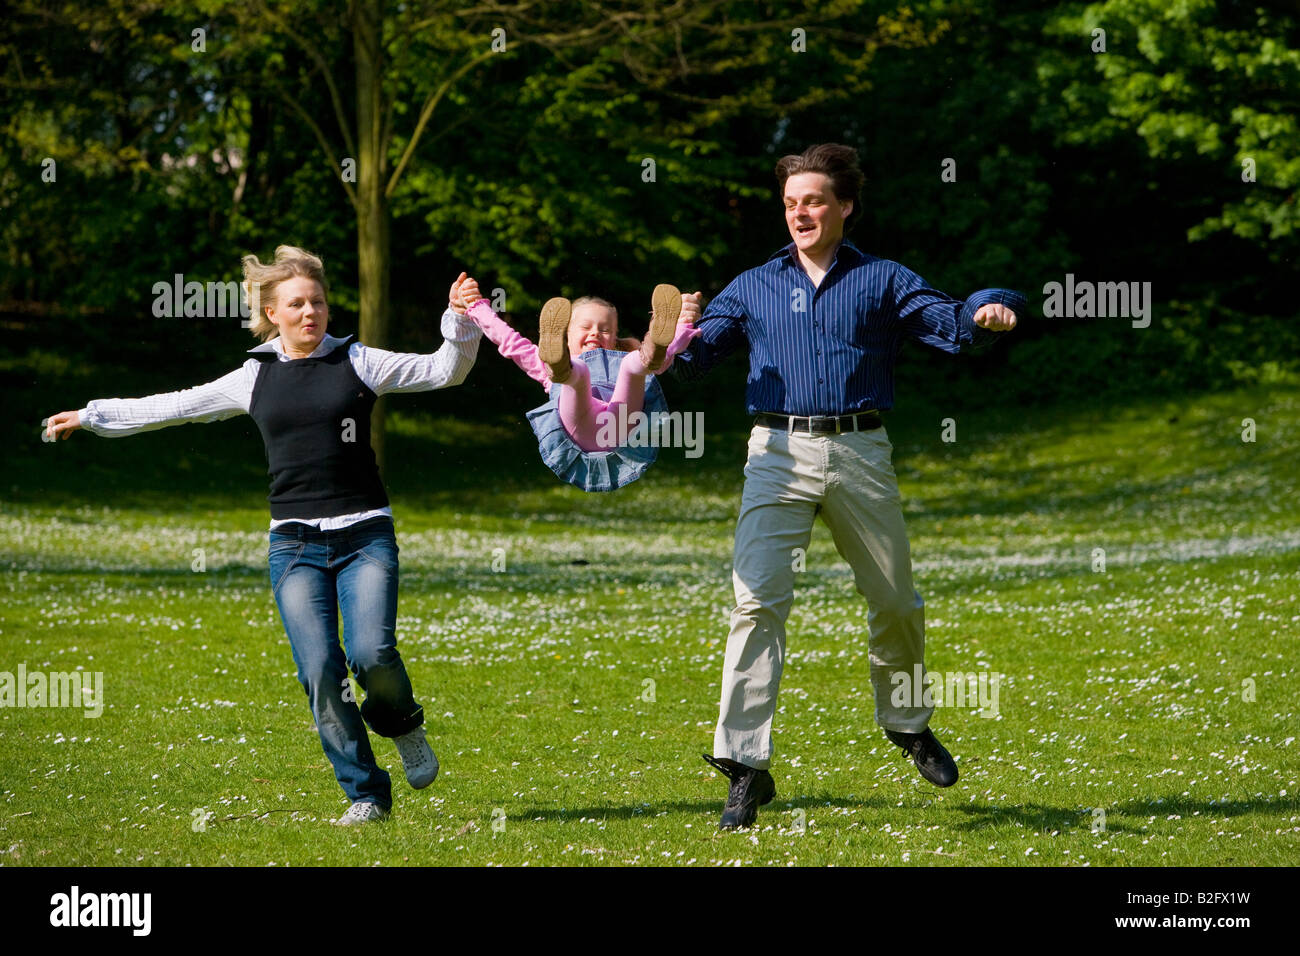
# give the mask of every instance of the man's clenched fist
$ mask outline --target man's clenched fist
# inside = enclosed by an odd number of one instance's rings
[[[991,331],[1008,331],[1014,328],[1017,320],[1014,312],[1002,304],[986,304],[977,311],[974,317],[975,324]]]

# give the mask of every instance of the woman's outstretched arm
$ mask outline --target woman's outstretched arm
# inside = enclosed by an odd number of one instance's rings
[[[552,383],[548,367],[541,361],[537,346],[498,317],[495,311],[481,294],[476,281],[463,273],[452,288],[452,308],[464,309],[467,315],[482,329],[484,336],[498,346],[499,353],[512,361],[523,371],[536,381],[549,393]]]
[[[549,372],[539,356],[537,346],[498,317],[485,298],[479,298],[470,307],[467,314],[482,328],[484,335],[497,346],[500,354],[512,361],[523,371],[549,391],[551,384]]]
[[[354,342],[349,348],[349,356],[359,377],[376,395],[426,391],[459,385],[464,381],[474,363],[482,334],[478,326],[464,315],[464,309],[457,298],[457,289],[466,276],[463,272],[452,288],[448,307],[442,316],[440,326],[445,341],[436,352],[429,354],[392,352]]]
[[[82,410],[61,412],[46,419],[45,430],[49,440],[65,438],[80,427],[102,437],[120,437],[179,424],[214,422],[247,413],[256,376],[257,360],[251,359],[245,365],[215,381],[187,389],[132,399],[93,399]]]

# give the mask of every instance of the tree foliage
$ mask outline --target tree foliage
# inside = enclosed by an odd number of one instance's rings
[[[1027,322],[1010,345],[969,367],[981,376],[1002,365],[1021,394],[1194,387],[1256,372],[1268,358],[1285,367],[1293,322],[1286,267],[1295,260],[1300,45],[1294,13],[1274,5],[1203,0],[1111,0],[1089,4],[987,0],[841,1],[814,6],[779,2],[461,2],[112,0],[93,6],[18,0],[0,30],[5,60],[0,146],[0,298],[11,307],[100,311],[112,320],[87,323],[84,336],[105,341],[116,323],[147,319],[153,282],[180,272],[200,280],[236,278],[240,255],[292,241],[325,255],[337,321],[381,345],[431,347],[448,281],[467,267],[526,328],[537,305],[553,294],[601,293],[621,305],[628,332],[639,333],[649,287],[661,280],[712,292],[786,242],[771,170],[778,156],[827,139],[858,146],[869,178],[856,241],[871,252],[905,262],[954,295],[997,284],[1036,292],[1068,271],[1085,278],[1152,281],[1159,315],[1150,335],[1110,327]],[[937,389],[969,389],[964,365],[917,357],[917,379]],[[223,327],[195,346],[225,354],[248,333]],[[366,327],[366,316],[392,312],[391,333]],[[45,159],[55,162],[57,182],[41,179]],[[355,181],[342,174],[346,159],[358,160]]]

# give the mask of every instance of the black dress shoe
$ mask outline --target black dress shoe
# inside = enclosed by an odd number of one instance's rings
[[[908,756],[912,757],[917,769],[926,780],[939,787],[949,787],[956,783],[958,778],[958,769],[950,754],[939,742],[928,728],[921,733],[908,733],[885,730],[890,740],[901,747]]]
[[[769,803],[775,796],[774,780],[767,770],[754,768],[731,761],[726,761],[704,754],[702,758],[730,780],[730,791],[719,825],[719,829],[733,829],[750,827],[756,822],[758,806]]]

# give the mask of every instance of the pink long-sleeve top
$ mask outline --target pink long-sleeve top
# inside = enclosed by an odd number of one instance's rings
[[[537,346],[498,317],[486,299],[479,299],[468,310],[467,314],[482,330],[485,336],[497,346],[500,354],[514,362],[518,367],[540,384],[549,393],[552,383],[547,367],[540,359]],[[678,329],[674,341],[668,350],[670,356],[679,353],[700,332],[697,328],[685,326]]]

